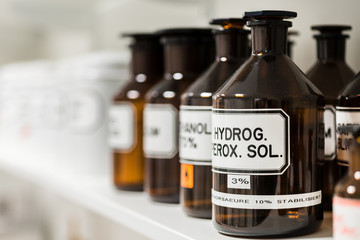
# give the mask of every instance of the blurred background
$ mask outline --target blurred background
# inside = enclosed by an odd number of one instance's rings
[[[67,240],[124,239],[146,239],[146,237],[126,228],[74,201],[62,194],[68,185],[55,184],[66,180],[83,182],[81,176],[97,176],[111,186],[110,154],[107,142],[107,108],[114,93],[128,77],[129,52],[127,48],[128,40],[119,37],[122,32],[147,32],[169,27],[207,26],[210,19],[218,17],[241,17],[244,11],[267,9],[289,10],[298,12],[298,17],[293,20],[293,29],[299,32],[299,36],[293,36],[294,45],[292,54],[294,62],[305,72],[316,61],[316,46],[309,26],[320,24],[343,24],[352,25],[353,29],[349,32],[350,38],[347,42],[346,60],[355,72],[360,71],[360,2],[356,0],[339,1],[331,0],[304,0],[300,1],[268,0],[247,1],[243,0],[0,0],[0,240],[29,240],[52,239]]]

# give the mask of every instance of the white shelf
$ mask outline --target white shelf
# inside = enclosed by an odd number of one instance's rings
[[[0,169],[28,182],[35,184],[42,188],[52,191],[59,195],[111,220],[140,234],[147,238],[156,239],[170,239],[174,240],[179,239],[240,239],[226,236],[218,233],[214,228],[210,220],[199,219],[190,217],[185,214],[180,205],[151,202],[145,193],[117,191],[112,187],[110,179],[106,177],[99,177],[87,175],[71,174],[66,172],[57,166],[45,166],[44,163],[27,163],[24,161],[6,158],[0,158]],[[332,239],[331,235],[332,229],[331,214],[327,213],[320,230],[312,234],[291,239],[321,240]]]

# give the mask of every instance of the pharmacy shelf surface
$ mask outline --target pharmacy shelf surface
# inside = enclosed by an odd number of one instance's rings
[[[174,240],[179,239],[240,239],[230,237],[220,234],[214,229],[210,220],[199,219],[188,217],[182,210],[180,205],[172,204],[165,204],[153,202],[143,192],[130,192],[118,191],[112,187],[109,177],[84,174],[73,174],[68,171],[63,170],[58,166],[47,166],[43,163],[38,163],[22,161],[3,157],[0,160],[0,169],[46,190],[52,191],[61,196],[79,205],[128,228],[144,236],[144,238],[157,239],[170,239]],[[318,231],[309,235],[290,239],[322,240],[332,239],[331,213],[326,213],[324,222]]]

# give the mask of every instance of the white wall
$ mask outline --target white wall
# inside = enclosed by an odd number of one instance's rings
[[[236,0],[215,0],[214,11],[214,17],[226,17],[230,16],[234,17],[241,16],[244,11],[275,9],[297,11],[298,17],[293,20],[293,29],[299,31],[300,35],[293,38],[296,43],[293,50],[294,60],[303,71],[307,71],[314,62],[316,58],[316,49],[315,40],[311,37],[316,33],[310,30],[310,26],[320,24],[345,24],[352,25],[353,29],[349,32],[350,38],[347,42],[347,61],[356,73],[360,70],[360,47],[358,43],[360,42],[360,0],[348,0],[344,1],[332,0],[303,0],[299,1],[279,0],[258,0],[254,1]]]
[[[94,50],[106,49],[127,51],[128,41],[120,38],[119,34],[124,32],[151,31],[167,27],[196,26],[208,26],[206,22],[215,17],[241,17],[245,11],[268,9],[279,9],[297,11],[299,16],[293,20],[293,29],[299,31],[300,35],[294,38],[294,61],[306,72],[315,61],[316,55],[314,33],[310,29],[310,25],[321,24],[348,24],[353,26],[353,30],[349,32],[350,38],[347,42],[347,61],[356,73],[360,68],[360,48],[357,43],[360,42],[360,0],[354,0],[339,1],[335,0],[305,0],[299,1],[277,0],[185,0],[38,0],[2,0],[0,4],[0,29],[2,33],[0,39],[0,63],[17,60],[27,60],[33,58],[58,58]]]

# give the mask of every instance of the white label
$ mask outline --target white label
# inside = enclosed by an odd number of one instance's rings
[[[135,143],[136,132],[135,125],[136,119],[134,108],[132,104],[128,102],[118,102],[109,108],[109,141],[110,147],[115,150],[124,151],[130,151],[134,147]]]
[[[146,104],[144,111],[144,152],[146,157],[163,158],[172,158],[177,154],[178,150],[178,116],[177,109],[170,104]]]
[[[327,105],[326,104],[324,113],[325,141],[325,149],[324,147],[325,155],[325,160],[334,160],[336,156],[336,133],[335,124],[336,118],[335,116],[336,112],[335,108],[331,105]]]
[[[212,189],[212,203],[215,205],[224,207],[246,209],[286,209],[306,207],[312,206],[316,205],[321,204],[321,200],[322,196],[321,191],[319,191],[308,193],[285,195],[252,195],[232,194],[224,193],[216,191]]]
[[[334,240],[360,240],[360,200],[349,199],[338,197],[334,197],[333,202],[333,234]]]
[[[225,173],[243,173],[253,175],[280,175],[290,166],[290,146],[289,139],[290,135],[289,124],[289,116],[281,109],[213,109],[212,122],[213,126],[212,137],[212,164],[214,172]]]
[[[179,154],[182,162],[184,162],[196,165],[211,165],[211,145],[212,147],[211,138],[211,113],[212,115],[211,107],[205,106],[180,106],[180,143]]]
[[[240,175],[227,175],[227,186],[228,188],[241,189],[251,189],[251,180],[250,176]]]
[[[336,122],[337,144],[337,157],[340,164],[344,165],[348,165],[350,156],[349,148],[353,140],[353,132],[354,128],[360,128],[360,108],[348,107],[336,107]]]

